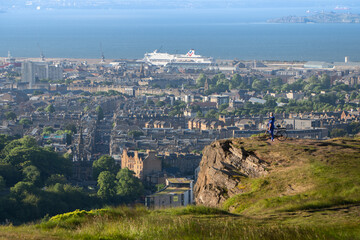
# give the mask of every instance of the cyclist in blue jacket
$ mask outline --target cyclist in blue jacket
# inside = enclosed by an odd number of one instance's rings
[[[273,113],[271,111],[269,120],[268,125],[268,132],[269,132],[271,136],[271,140],[274,141],[274,134],[275,122],[275,118]]]

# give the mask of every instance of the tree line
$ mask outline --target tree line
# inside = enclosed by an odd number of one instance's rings
[[[120,169],[113,158],[109,156],[104,156],[93,162],[93,179],[97,181],[98,186],[96,190],[87,189],[71,184],[72,170],[72,158],[69,154],[61,155],[55,152],[49,147],[40,147],[34,138],[28,136],[18,139],[5,135],[0,135],[0,223],[4,223],[8,221],[17,224],[42,218],[47,215],[53,215],[77,209],[88,209],[101,207],[106,204],[123,204],[130,203],[142,196],[144,192],[144,188],[140,180],[135,177],[133,172],[127,169]]]

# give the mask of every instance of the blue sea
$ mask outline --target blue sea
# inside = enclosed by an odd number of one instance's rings
[[[185,53],[190,49],[195,49],[197,54],[221,59],[262,60],[291,60],[343,61],[345,56],[349,56],[351,61],[360,61],[360,24],[272,24],[266,23],[266,19],[291,15],[306,15],[306,9],[297,8],[289,9],[261,9],[257,8],[247,9],[223,9],[166,9],[156,10],[152,9],[144,10],[134,9],[98,10],[36,10],[10,11],[0,14],[0,56],[6,56],[9,50],[16,57],[38,57],[42,50],[46,57],[77,58],[101,58],[101,45],[106,59],[120,59],[124,58],[133,59],[142,58],[146,52],[151,52],[157,49],[171,53]],[[359,13],[360,9],[352,9],[352,13]]]

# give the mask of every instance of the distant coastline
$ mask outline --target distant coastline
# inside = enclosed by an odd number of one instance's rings
[[[344,13],[327,12],[323,12],[321,13],[316,13],[310,16],[289,16],[278,18],[270,19],[266,22],[271,23],[354,23],[359,24],[360,22],[360,14]]]
[[[306,61],[310,60],[319,61],[335,62],[342,61],[346,55],[353,61],[360,61],[360,46],[358,42],[360,35],[357,24],[266,24],[267,19],[284,15],[283,11],[274,11],[270,9],[252,9],[223,10],[219,19],[214,19],[214,14],[220,11],[208,10],[192,12],[187,10],[159,11],[144,11],[140,10],[128,11],[122,10],[104,11],[64,11],[16,11],[8,8],[7,13],[0,15],[8,24],[1,24],[0,29],[3,34],[0,39],[0,56],[7,56],[8,50],[16,57],[35,57],[40,55],[39,45],[46,58],[54,57],[63,58],[101,58],[100,43],[102,43],[103,51],[106,59],[136,59],[143,58],[144,54],[162,46],[162,51],[174,53],[179,52],[186,52],[191,48],[195,49],[202,55],[220,59],[269,60],[295,60]],[[296,16],[306,15],[306,9],[302,9],[291,14]],[[260,11],[262,15],[255,15]],[[356,11],[360,13],[360,8]]]

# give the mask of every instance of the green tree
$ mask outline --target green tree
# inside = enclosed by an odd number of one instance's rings
[[[331,80],[329,75],[325,74],[324,74],[319,78],[321,79],[319,79],[323,89],[329,89],[331,85]]]
[[[88,99],[84,98],[82,98],[78,100],[80,104],[88,102]]]
[[[180,101],[178,100],[174,102],[174,109],[178,110],[182,110],[186,108],[187,104],[183,101]]]
[[[360,133],[360,123],[358,122],[353,122],[349,124],[347,128],[347,133],[353,135]]]
[[[35,185],[38,185],[40,180],[40,172],[37,167],[33,166],[34,165],[30,165],[26,167],[25,167],[22,171],[24,175],[24,181],[32,183]]]
[[[146,105],[154,105],[154,101],[151,99],[149,99],[146,101]]]
[[[154,88],[161,88],[161,86],[159,84],[155,83],[156,84],[152,84],[150,85]]]
[[[346,136],[347,132],[343,129],[335,129],[337,128],[333,129],[332,130],[330,133],[330,137],[334,138],[337,137],[342,137]]]
[[[233,75],[230,81],[230,85],[229,87],[230,89],[241,88],[246,88],[246,84],[243,81],[242,77],[237,73]]]
[[[212,88],[212,90],[218,93],[224,92],[229,90],[230,84],[230,83],[228,79],[224,78],[225,79],[219,79],[216,84],[215,87]]]
[[[44,92],[40,90],[35,90],[32,95],[35,96],[44,94]]]
[[[219,107],[219,111],[222,111],[229,107],[229,104],[225,103],[223,105],[222,103]]]
[[[217,84],[217,82],[219,82],[225,79],[226,79],[225,74],[221,73],[216,74],[210,81],[208,81],[209,83],[215,85],[213,84]]]
[[[201,111],[201,107],[198,105],[191,105],[188,107],[192,110],[198,112],[196,111]]]
[[[197,87],[203,87],[205,83],[206,79],[206,77],[202,72],[196,80],[196,83]]]
[[[69,146],[72,142],[72,140],[73,132],[69,130],[57,130],[55,133],[55,134],[60,135],[61,135],[65,134],[66,140],[66,142]]]
[[[32,124],[32,121],[30,119],[24,118],[20,120],[19,123],[24,126],[28,126]]]
[[[65,126],[65,130],[71,131],[72,133],[76,134],[77,133],[77,129],[75,124],[68,124]]]
[[[93,95],[89,92],[83,92],[79,95],[86,96],[90,96]]]
[[[278,103],[287,103],[290,101],[288,99],[283,97],[279,97],[277,100]]]
[[[8,135],[0,134],[0,153],[6,145],[13,140],[14,140],[14,137],[12,137]]]
[[[158,101],[156,104],[157,107],[161,107],[165,106],[166,103],[163,101]]]
[[[118,167],[115,162],[114,158],[108,155],[104,155],[99,158],[99,159],[94,161],[93,164],[93,177],[94,179],[98,179],[99,174],[104,171],[108,171],[114,174],[116,174],[118,170]]]
[[[98,116],[98,120],[102,120],[104,117],[104,115],[103,110],[101,106],[98,106],[96,109],[97,114]]]
[[[106,95],[111,96],[120,96],[123,94],[119,92],[114,90],[108,90],[108,94]]]
[[[277,105],[275,98],[270,98],[266,100],[265,107],[270,108],[275,108]]]
[[[128,132],[128,136],[130,136],[136,139],[140,137],[141,136],[145,135],[144,134],[142,131],[136,130],[132,130]]]
[[[179,110],[173,109],[175,110],[171,110],[168,114],[170,117],[174,117],[178,115],[181,115],[181,111]]]
[[[5,118],[8,120],[15,120],[17,116],[16,115],[13,111],[10,111],[5,113]]]
[[[23,169],[28,166],[31,165],[35,166],[40,172],[41,183],[43,182],[52,174],[63,174],[68,175],[71,171],[71,160],[66,159],[50,149],[42,148],[38,146],[35,139],[27,136],[21,139],[15,140],[11,142],[5,147],[1,153],[3,157],[0,161],[0,163],[10,164],[18,169]]]
[[[55,112],[55,109],[53,105],[51,104],[49,105],[45,108],[45,110],[46,112],[51,113]]]
[[[90,108],[89,106],[85,106],[83,110],[85,111],[83,112],[87,112],[91,109]]]
[[[66,177],[62,174],[53,174],[45,181],[45,185],[48,186],[52,186],[56,184],[65,184],[67,181]]]
[[[45,110],[44,107],[39,107],[35,110],[38,112],[43,112]]]
[[[303,90],[306,84],[306,82],[302,79],[298,79],[298,80],[291,84],[286,84],[282,85],[281,90],[282,91],[290,91],[290,90],[294,91],[298,91]]]
[[[48,126],[49,127],[44,127],[43,130],[42,135],[51,135],[49,134],[54,133],[54,129],[52,127]]]
[[[18,197],[25,196],[27,194],[31,193],[35,190],[35,186],[32,184],[34,183],[21,181],[14,185],[14,187],[11,187],[10,190],[11,193]]]
[[[0,192],[6,187],[6,183],[3,177],[0,175]]]
[[[332,93],[329,93],[325,94],[320,94],[315,96],[313,100],[315,100],[315,102],[324,103],[326,103],[334,106],[336,104],[337,98],[338,98],[336,94]]]
[[[144,189],[142,184],[140,180],[134,176],[134,172],[128,169],[129,168],[125,168],[123,169],[122,169],[118,172],[116,177],[117,181],[117,194],[122,197],[125,201],[131,201],[135,200],[141,196],[144,192]]]
[[[167,84],[166,84],[165,88],[167,89],[176,88],[176,85],[174,85],[169,83]],[[151,103],[152,102],[148,103],[151,104]]]
[[[216,110],[212,109],[210,110],[205,114],[205,118],[216,118],[216,114],[217,114]]]
[[[196,115],[197,118],[203,118],[204,116],[202,112],[200,111],[198,111]]]
[[[318,82],[318,77],[314,75],[312,75],[312,76],[308,78],[308,83],[313,84],[317,84]]]
[[[100,173],[98,177],[98,186],[99,188],[97,194],[100,198],[106,201],[112,200],[115,197],[116,193],[115,175],[112,173],[108,171],[104,171]]]
[[[279,78],[274,78],[270,80],[269,85],[269,86],[272,91],[280,91],[283,83],[281,79]]]
[[[7,186],[10,187],[22,180],[23,176],[22,177],[22,172],[17,169],[16,167],[11,165],[12,164],[0,163],[0,176],[2,176],[3,177],[5,181]]]
[[[355,91],[351,93],[350,96],[350,100],[353,100],[357,99],[358,96],[356,92]]]
[[[255,79],[252,84],[252,89],[254,89],[256,91],[262,91],[265,87],[266,89],[266,85],[268,85],[264,83],[266,82],[258,79]]]

